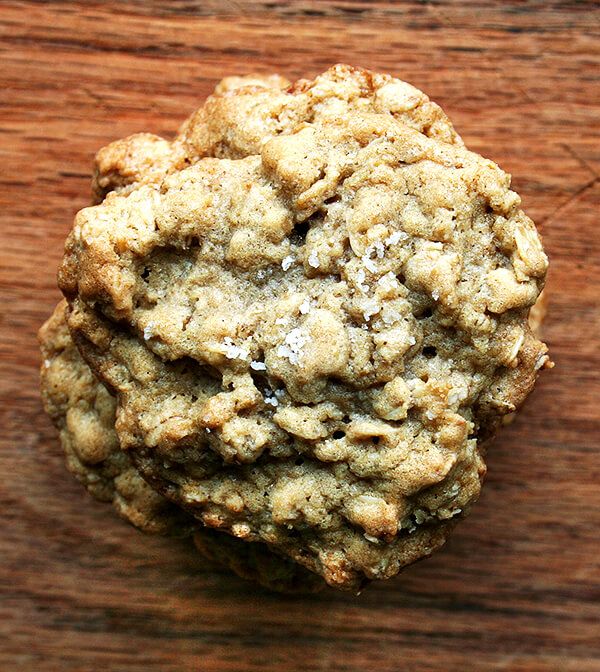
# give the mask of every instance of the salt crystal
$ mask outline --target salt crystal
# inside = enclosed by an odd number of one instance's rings
[[[302,355],[302,349],[309,339],[302,332],[301,328],[293,328],[286,336],[283,344],[278,347],[277,352],[278,356],[289,359],[290,363],[295,365],[298,364]]]
[[[308,258],[308,263],[311,267],[315,268],[319,268],[320,264],[317,253],[314,249],[310,254]]]
[[[460,388],[452,388],[449,393],[447,397],[448,403],[452,405],[458,402],[460,402],[466,399],[468,395],[468,390],[458,387]]]
[[[385,290],[389,290],[394,288],[398,286],[398,283],[396,277],[392,272],[388,272],[388,273],[378,279],[377,283]]]
[[[440,294],[438,290],[434,290],[432,293],[432,298],[437,301],[440,298]]]
[[[394,309],[389,306],[384,306],[382,313],[382,318],[384,323],[389,326],[389,325],[393,324],[401,319],[401,315],[398,311]]]
[[[290,255],[285,257],[282,261],[281,265],[283,270],[286,271],[291,267],[294,261],[294,257]]]
[[[366,533],[365,532],[363,536],[370,542],[375,544],[379,544],[380,542],[380,540],[372,535]]]
[[[365,271],[361,268],[356,272],[357,285],[360,291],[364,293],[368,292],[369,286],[363,283],[366,278]]]
[[[409,236],[405,232],[401,231],[395,231],[385,240],[385,244],[389,246],[396,244],[402,240],[406,240]]]
[[[278,402],[277,398],[273,397],[265,397],[264,400],[265,403],[270,405],[274,407],[277,407],[279,402]]]
[[[254,360],[250,362],[250,367],[254,370],[259,371],[263,371],[267,369],[265,362],[255,361]]]
[[[371,272],[374,273],[377,271],[377,266],[370,258],[365,255],[362,258],[363,265]]]
[[[237,359],[246,360],[249,354],[248,350],[247,350],[236,345],[234,343],[230,337],[224,337],[225,352],[225,356],[229,359]]]
[[[416,339],[414,336],[410,336],[408,339],[408,344],[412,346],[416,344]]]
[[[144,338],[146,341],[150,339],[153,335],[153,329],[155,325],[154,322],[149,322],[145,328],[144,329],[143,334]]]
[[[377,314],[381,310],[381,306],[374,302],[369,302],[363,314],[365,320],[368,321],[370,320],[371,316]]]
[[[385,248],[382,242],[378,241],[376,241],[372,246],[374,249],[378,258],[383,258],[385,253]]]
[[[301,305],[300,304],[299,310],[301,314],[307,314],[310,310],[310,301],[306,298]]]

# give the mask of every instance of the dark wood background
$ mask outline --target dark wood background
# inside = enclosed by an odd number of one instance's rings
[[[451,2],[265,1],[0,2],[0,357],[0,671],[286,671],[460,672],[496,670],[536,672],[600,670],[600,350],[600,212],[600,4],[588,2]],[[43,415],[38,393],[36,331],[59,297],[54,277],[73,214],[88,202],[91,159],[96,150],[110,140],[141,130],[169,135],[224,75],[276,70],[290,77],[312,76],[339,60],[392,73],[417,85],[445,108],[470,147],[495,160],[510,173],[530,215],[542,226],[551,261],[549,313],[544,331],[557,367],[544,375],[517,421],[496,440],[489,453],[489,475],[480,503],[441,553],[387,583],[372,586],[359,597],[328,592],[315,597],[279,597],[201,563],[187,543],[142,536],[115,517],[110,508],[94,503],[66,472],[54,429]]]

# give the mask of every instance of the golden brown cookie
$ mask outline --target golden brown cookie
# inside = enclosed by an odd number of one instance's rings
[[[40,330],[39,336],[43,359],[41,371],[41,390],[45,409],[59,430],[69,470],[84,484],[92,496],[101,501],[111,501],[119,515],[146,533],[174,536],[187,536],[193,533],[195,544],[202,557],[231,569],[241,577],[255,581],[267,588],[281,592],[314,592],[325,585],[320,578],[300,566],[273,553],[263,543],[247,544],[228,535],[201,528],[197,520],[168,501],[150,487],[141,477],[126,454],[120,449],[114,427],[116,402],[91,372],[72,342],[66,323],[66,302],[62,301]]]
[[[438,547],[477,497],[484,470],[479,444],[529,394],[539,369],[547,363],[546,347],[532,335],[526,319],[543,286],[547,261],[533,223],[520,209],[508,177],[494,163],[466,150],[442,111],[409,84],[339,65],[313,82],[225,85],[185,124],[171,148],[145,137],[100,156],[96,191],[114,190],[101,205],[80,211],[68,240],[59,283],[69,302],[69,327],[76,344],[95,375],[117,396],[117,438],[145,479],[156,490],[207,525],[248,541],[263,541],[340,588],[357,589],[368,579],[386,578]]]

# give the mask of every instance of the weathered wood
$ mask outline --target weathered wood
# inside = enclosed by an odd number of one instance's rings
[[[591,2],[454,2],[262,1],[4,2],[0,5],[0,298],[1,302],[0,569],[0,670],[251,671],[337,670],[381,672],[499,670],[536,672],[600,670],[600,470],[598,466],[600,367],[600,236],[597,223],[600,206],[600,6]],[[202,564],[187,543],[144,537],[117,519],[109,508],[93,503],[65,471],[55,431],[42,413],[37,387],[38,352],[34,333],[56,303],[55,272],[73,213],[88,202],[91,156],[105,142],[141,129],[169,135],[225,74],[278,70],[290,78],[313,75],[338,60],[391,72],[416,84],[446,109],[468,144],[511,172],[528,211],[542,226],[551,261],[549,315],[544,329],[557,367],[546,373],[518,419],[489,447],[489,476],[480,502],[443,551],[389,583],[371,587],[358,598],[333,593],[284,599]]]

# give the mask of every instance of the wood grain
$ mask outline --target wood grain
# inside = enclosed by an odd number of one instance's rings
[[[0,670],[253,671],[337,670],[382,672],[500,670],[535,672],[600,670],[600,419],[598,409],[600,386],[600,235],[597,230],[600,201],[600,5],[590,2],[437,2],[273,1],[65,2],[0,2],[0,295],[1,299],[0,570]],[[73,213],[88,202],[91,157],[106,142],[141,129],[169,135],[223,75],[274,70],[293,77],[315,74],[339,60],[394,73],[425,90],[446,109],[470,147],[495,160],[510,173],[529,213],[542,225],[551,260],[550,309],[544,332],[557,367],[545,375],[517,421],[505,430],[489,451],[489,476],[480,503],[441,553],[388,583],[371,587],[358,598],[333,593],[284,599],[200,563],[188,543],[144,537],[116,519],[111,510],[92,502],[64,469],[55,431],[42,413],[38,390],[36,330],[56,303],[55,272]]]

